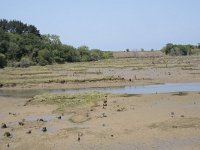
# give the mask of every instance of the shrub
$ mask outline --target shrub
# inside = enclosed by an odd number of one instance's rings
[[[19,66],[22,67],[28,67],[34,64],[33,63],[30,59],[31,58],[25,57],[21,58],[21,59],[19,63]]]
[[[4,54],[0,53],[0,68],[4,68],[7,64],[6,58]]]
[[[48,49],[42,49],[44,50],[40,50],[38,54],[37,60],[40,65],[44,66],[50,64],[52,64],[53,60],[52,56],[50,52],[51,51],[46,50]]]

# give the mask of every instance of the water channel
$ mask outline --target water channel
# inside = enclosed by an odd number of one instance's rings
[[[72,89],[45,89],[39,90],[33,89],[13,90],[0,89],[0,96],[3,97],[21,97],[26,98],[34,96],[39,94],[48,93],[71,93],[90,92],[106,92],[110,93],[127,94],[147,94],[160,93],[179,92],[183,92],[200,91],[200,82],[197,82],[193,83],[180,83],[166,84],[162,84],[138,86],[134,86],[116,87],[96,88],[92,88]]]

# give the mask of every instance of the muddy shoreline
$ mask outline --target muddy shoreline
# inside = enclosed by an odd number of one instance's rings
[[[0,134],[0,149],[27,150],[57,149],[62,150],[66,149],[83,150],[93,149],[118,150],[122,149],[153,150],[161,149],[164,150],[174,149],[189,150],[200,150],[200,93],[199,92],[188,92],[166,93],[160,94],[156,93],[152,94],[114,94],[100,95],[93,93],[93,97],[89,94],[84,97],[81,95],[40,95],[29,99],[14,97],[0,97],[0,120],[1,125]],[[0,88],[12,91],[14,89],[69,89],[99,87],[114,87],[134,85],[147,85],[167,83],[177,83],[200,82],[200,61],[199,56],[193,56],[189,57],[174,57],[140,58],[114,59],[85,63],[76,63],[59,65],[43,66],[35,66],[27,68],[7,68],[0,70],[0,82],[3,86]]]
[[[103,107],[105,99],[96,103],[96,105],[85,105],[80,107],[76,107],[71,110],[67,109],[62,113],[56,110],[58,106],[45,104],[23,105],[28,99],[4,98],[1,97],[0,105],[1,115],[1,122],[7,124],[8,128],[4,129],[0,129],[0,149],[4,149],[8,148],[7,145],[9,142],[9,149],[17,149],[21,150],[30,149],[78,149],[143,149],[147,150],[160,149],[183,149],[188,150],[192,149],[197,150],[200,148],[199,142],[200,136],[200,120],[199,116],[200,112],[200,96],[199,92],[188,92],[183,95],[176,95],[172,93],[158,94],[132,95],[108,95],[106,99],[106,106]],[[8,138],[3,135],[7,131],[11,133],[12,137]],[[20,126],[17,122],[24,121],[24,125]],[[42,131],[43,126],[47,128],[47,132]],[[43,119],[43,121],[38,121],[38,119]],[[30,134],[26,133],[31,130]]]

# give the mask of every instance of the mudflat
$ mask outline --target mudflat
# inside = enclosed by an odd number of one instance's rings
[[[51,149],[56,150],[73,149],[77,150],[82,149],[99,149],[115,150],[122,149],[149,150],[158,149],[167,150],[171,149],[192,150],[200,150],[200,130],[200,92],[184,92],[156,94],[146,94],[142,95],[136,94],[117,94],[92,92],[90,93],[62,94],[45,94],[39,95],[29,98],[5,97],[0,97],[0,120],[1,125],[0,134],[0,149],[7,149],[24,150],[28,149],[36,150]],[[56,89],[98,87],[115,87],[125,85],[143,85],[165,83],[194,82],[200,82],[200,61],[199,56],[191,56],[187,57],[159,57],[137,58],[115,59],[104,60],[95,62],[75,63],[70,63],[59,65],[43,66],[34,66],[27,68],[5,68],[0,70],[0,85],[1,89]]]
[[[132,85],[142,85],[153,84],[168,83],[191,82],[200,82],[200,56],[188,56],[172,57],[164,56],[162,57],[133,58],[114,59],[102,60],[94,62],[69,63],[56,65],[42,66],[34,66],[26,68],[6,68],[0,70],[0,87],[3,89],[14,89],[25,88],[38,89],[51,88],[55,89],[62,88],[64,89],[69,88],[76,88],[99,87],[112,87]]]
[[[79,96],[73,95],[41,95],[30,99],[0,98],[1,123],[5,123],[7,128],[0,128],[0,149],[13,149],[17,150],[34,149],[40,150],[45,149],[101,149],[137,149],[146,150],[161,149],[166,150],[170,149],[199,150],[200,146],[199,142],[200,138],[200,92],[190,92],[188,93],[174,93],[138,95],[98,93],[87,93],[84,97],[80,104],[76,105],[76,100],[80,101]],[[97,98],[97,101],[88,101],[90,96]],[[11,136],[6,137],[5,132],[9,132]],[[57,102],[53,99],[59,99]],[[60,101],[65,104],[61,105]],[[23,125],[19,123],[21,121]],[[44,129],[46,126],[46,132]]]

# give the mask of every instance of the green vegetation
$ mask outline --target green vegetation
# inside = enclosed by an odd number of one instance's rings
[[[4,68],[2,67],[6,66],[7,63],[5,55],[0,53],[0,68]]]
[[[95,105],[95,104],[97,101],[104,100],[107,93],[93,92],[89,93],[85,93],[71,94],[47,94],[39,95],[34,97],[28,101],[28,104],[42,104],[57,105],[58,107],[57,111],[58,110],[62,111],[67,108],[67,109],[80,106],[85,104],[92,105],[90,106]]]
[[[168,55],[175,56],[190,55],[195,55],[200,54],[200,44],[196,45],[198,46],[194,45],[178,45],[170,43],[168,44],[163,48],[162,47],[161,51]]]
[[[96,60],[111,58],[113,54],[110,52],[104,52],[98,49],[90,49],[86,46],[82,46],[75,48],[72,46],[61,43],[59,36],[55,35],[41,35],[38,29],[33,25],[29,25],[25,24],[20,21],[13,20],[9,21],[2,19],[0,22],[0,67],[2,68],[6,66],[21,67],[27,67],[33,65],[40,65],[44,66],[49,64],[58,63],[72,62],[93,61],[98,61]]]
[[[121,97],[140,97],[142,95],[138,94],[129,94],[125,93],[127,94],[120,94]]]
[[[178,96],[185,96],[189,94],[186,92],[177,92],[179,93],[174,93],[171,95]]]

